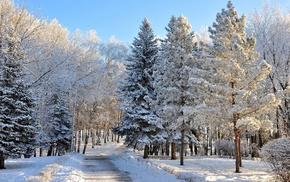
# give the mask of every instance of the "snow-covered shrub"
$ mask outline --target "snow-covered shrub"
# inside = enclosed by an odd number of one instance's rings
[[[275,175],[277,175],[277,179],[280,181],[290,182],[290,138],[283,138],[281,139],[274,140],[269,142],[263,146],[260,154],[267,163],[268,163]]]
[[[235,148],[234,143],[233,141],[223,140],[220,140],[216,141],[216,147],[217,151],[220,156],[224,155],[228,155],[233,156],[234,154],[234,152]]]

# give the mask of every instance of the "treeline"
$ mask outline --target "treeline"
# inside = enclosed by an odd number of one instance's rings
[[[36,17],[28,12],[25,6],[21,7],[15,4],[10,0],[2,0],[0,6],[0,90],[0,169],[4,169],[4,160],[10,157],[29,157],[36,154],[35,148],[40,148],[40,155],[43,156],[43,149],[49,150],[47,155],[61,155],[68,151],[79,149],[80,132],[84,135],[91,134],[95,136],[103,131],[105,136],[113,126],[119,116],[118,103],[115,98],[117,86],[124,69],[122,62],[128,51],[128,46],[113,37],[107,43],[102,41],[94,30],[83,32],[79,30],[72,33],[60,25],[55,19],[50,21]]]
[[[236,172],[240,172],[240,166],[242,166],[242,157],[258,157],[260,148],[271,139],[289,136],[290,127],[289,114],[289,40],[289,15],[281,13],[277,8],[266,5],[262,12],[255,11],[250,17],[246,27],[246,15],[238,16],[233,4],[229,1],[226,8],[216,15],[216,21],[209,29],[208,33],[209,37],[203,37],[191,31],[191,26],[183,15],[178,17],[172,16],[166,28],[167,33],[165,39],[157,40],[150,25],[149,19],[145,18],[140,27],[140,31],[131,46],[132,51],[125,63],[127,74],[118,91],[121,103],[122,117],[120,124],[113,130],[118,134],[126,136],[126,144],[137,149],[144,150],[144,158],[148,158],[148,154],[154,154],[171,155],[171,159],[177,159],[176,152],[180,152],[180,164],[183,165],[183,155],[229,155],[236,158]]]

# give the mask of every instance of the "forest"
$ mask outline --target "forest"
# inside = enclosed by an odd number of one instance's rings
[[[199,33],[192,31],[186,16],[171,17],[166,28],[167,33],[164,39],[157,38],[149,20],[145,18],[141,23],[140,30],[131,45],[120,41],[113,37],[107,42],[102,41],[95,30],[84,32],[80,30],[69,32],[56,19],[48,21],[31,14],[26,9],[15,4],[10,0],[1,0],[0,6],[0,169],[5,169],[4,162],[7,158],[14,158],[35,156],[38,149],[41,157],[46,150],[47,156],[60,155],[73,151],[85,153],[85,148],[80,152],[80,142],[86,142],[90,136],[95,146],[101,138],[107,141],[118,141],[120,137],[125,137],[125,145],[144,152],[144,158],[154,155],[169,156],[174,161],[179,153],[180,165],[184,165],[183,155],[213,155],[234,157],[236,161],[235,171],[239,173],[243,158],[262,158],[270,163],[280,179],[286,181],[290,179],[289,169],[290,129],[289,81],[290,47],[290,19],[289,12],[282,12],[279,7],[266,3],[261,11],[254,11],[249,15],[238,15],[233,4],[230,0],[226,7],[217,13],[216,20],[209,29]]]

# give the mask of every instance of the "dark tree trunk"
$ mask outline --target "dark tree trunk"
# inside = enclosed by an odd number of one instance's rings
[[[158,155],[159,151],[159,145],[158,144],[154,144],[153,147],[153,151],[154,155]]]
[[[77,144],[78,142],[77,147],[77,153],[80,153],[81,137],[81,130],[79,130],[78,133],[78,140]]]
[[[183,121],[181,133],[181,142],[180,157],[180,165],[184,165],[184,121]]]
[[[176,152],[176,144],[177,143],[173,142],[171,144],[171,160],[176,160],[177,159]]]
[[[194,150],[196,156],[198,154],[198,150],[197,145],[194,145]]]
[[[117,143],[121,142],[120,141],[120,135],[118,135],[117,139]]]
[[[279,127],[279,116],[280,118],[279,113],[279,108],[277,108],[276,111],[276,126],[277,132],[275,134],[275,139],[281,138],[280,137],[280,133],[279,130],[280,132]]]
[[[52,154],[52,146],[50,146],[48,151],[47,156],[51,156]]]
[[[239,152],[238,150],[239,154],[239,164],[241,168],[242,166],[242,159],[241,146],[241,135],[239,130],[238,144]]]
[[[0,152],[0,169],[5,169],[5,164],[4,166],[5,160],[3,152]]]
[[[149,154],[152,155],[153,155],[153,146],[154,145],[150,144],[149,149]]]
[[[43,148],[40,148],[40,151],[39,156],[42,157],[43,155]]]
[[[34,152],[34,157],[37,157],[37,153],[36,155],[37,151],[35,147]]]
[[[85,154],[86,149],[88,142],[89,136],[88,134],[85,138],[85,143],[83,151],[83,154]]]
[[[165,148],[165,152],[166,154],[164,155],[169,156],[170,154],[170,149],[169,151],[170,146],[169,142],[166,141]]]
[[[261,130],[258,131],[259,143],[259,147],[262,148],[263,144],[262,134]]]
[[[138,144],[136,140],[134,147],[134,151],[137,147],[137,143]]]
[[[103,137],[104,139],[104,143],[107,143],[107,138],[104,133]]]
[[[96,133],[95,135],[94,129],[91,130],[92,143],[92,147],[93,149],[96,143]]]
[[[149,158],[148,153],[149,155],[149,145],[145,145],[143,158],[145,159]]]
[[[190,142],[189,146],[190,150],[190,156],[193,156],[193,142]]]

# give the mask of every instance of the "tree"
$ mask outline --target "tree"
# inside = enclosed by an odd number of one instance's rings
[[[156,55],[158,52],[157,41],[154,36],[153,31],[147,18],[142,21],[138,35],[134,40],[131,47],[132,51],[125,64],[127,73],[126,77],[119,88],[118,92],[121,96],[119,98],[121,102],[123,102],[120,108],[123,112],[122,120],[117,128],[115,129],[118,134],[122,135],[126,135],[126,143],[131,146],[136,144],[147,145],[151,142],[163,140],[163,128],[157,117],[151,108],[150,101],[154,96],[154,89],[152,84],[153,78],[152,76],[153,72],[153,66],[155,63]]]
[[[19,50],[19,41],[13,33],[13,28],[11,32],[6,34],[2,34],[0,38],[0,169],[4,169],[4,162],[5,158],[10,157],[14,158],[21,157],[22,154],[28,157],[32,155],[37,143],[35,137],[37,133],[37,125],[33,117],[33,108],[35,104],[31,93],[28,89],[28,85],[24,83],[22,69],[21,60],[23,56]]]
[[[255,46],[255,50],[260,53],[261,57],[266,60],[272,66],[272,70],[267,79],[268,86],[266,87],[266,91],[273,93],[280,98],[280,92],[283,91],[285,92],[285,97],[281,97],[281,104],[277,108],[275,118],[276,138],[280,137],[284,135],[289,136],[290,132],[290,116],[289,93],[286,92],[289,86],[290,76],[290,66],[289,68],[290,61],[289,57],[290,55],[288,50],[290,49],[290,36],[289,32],[290,24],[290,20],[289,13],[285,14],[282,13],[278,6],[270,6],[269,2],[266,2],[261,12],[257,11],[249,15],[249,22],[247,28],[248,32],[253,33],[253,34],[257,41],[257,43]]]
[[[247,36],[245,32],[245,25],[246,17],[243,15],[240,19],[231,1],[229,1],[227,5],[227,9],[222,9],[222,12],[217,14],[216,22],[213,23],[213,28],[209,27],[210,36],[214,42],[211,50],[211,54],[215,60],[212,63],[216,71],[215,75],[217,79],[212,83],[211,90],[217,93],[213,101],[224,115],[231,123],[233,128],[235,141],[236,172],[240,172],[241,160],[240,141],[242,129],[250,126],[255,129],[258,129],[264,121],[258,119],[260,116],[271,112],[271,108],[276,107],[279,102],[276,99],[274,94],[263,93],[261,90],[265,85],[264,81],[271,70],[271,66],[264,61],[257,62],[258,57],[258,53],[254,52],[255,40],[252,35]]]
[[[55,146],[59,155],[63,155],[67,150],[68,152],[71,148],[72,138],[72,129],[71,114],[69,110],[65,101],[59,93],[54,93],[51,97],[47,103],[47,116],[45,120],[46,126],[45,126],[47,134],[48,142],[50,145],[50,147],[48,151],[48,156],[51,156],[53,150]]]
[[[176,142],[181,141],[181,165],[183,165],[183,147],[185,133],[190,138],[191,138],[186,126],[190,120],[190,114],[186,111],[195,106],[193,103],[195,97],[189,85],[190,76],[195,63],[193,53],[196,49],[195,35],[190,30],[191,26],[185,16],[182,15],[176,19],[173,15],[167,27],[167,38],[161,42],[161,48],[157,63],[155,67],[155,71],[154,75],[155,79],[154,83],[157,100],[155,107],[157,115],[162,119],[163,125],[166,129],[168,136],[167,140],[172,143],[172,150],[173,152],[171,158],[176,160],[175,145]]]

